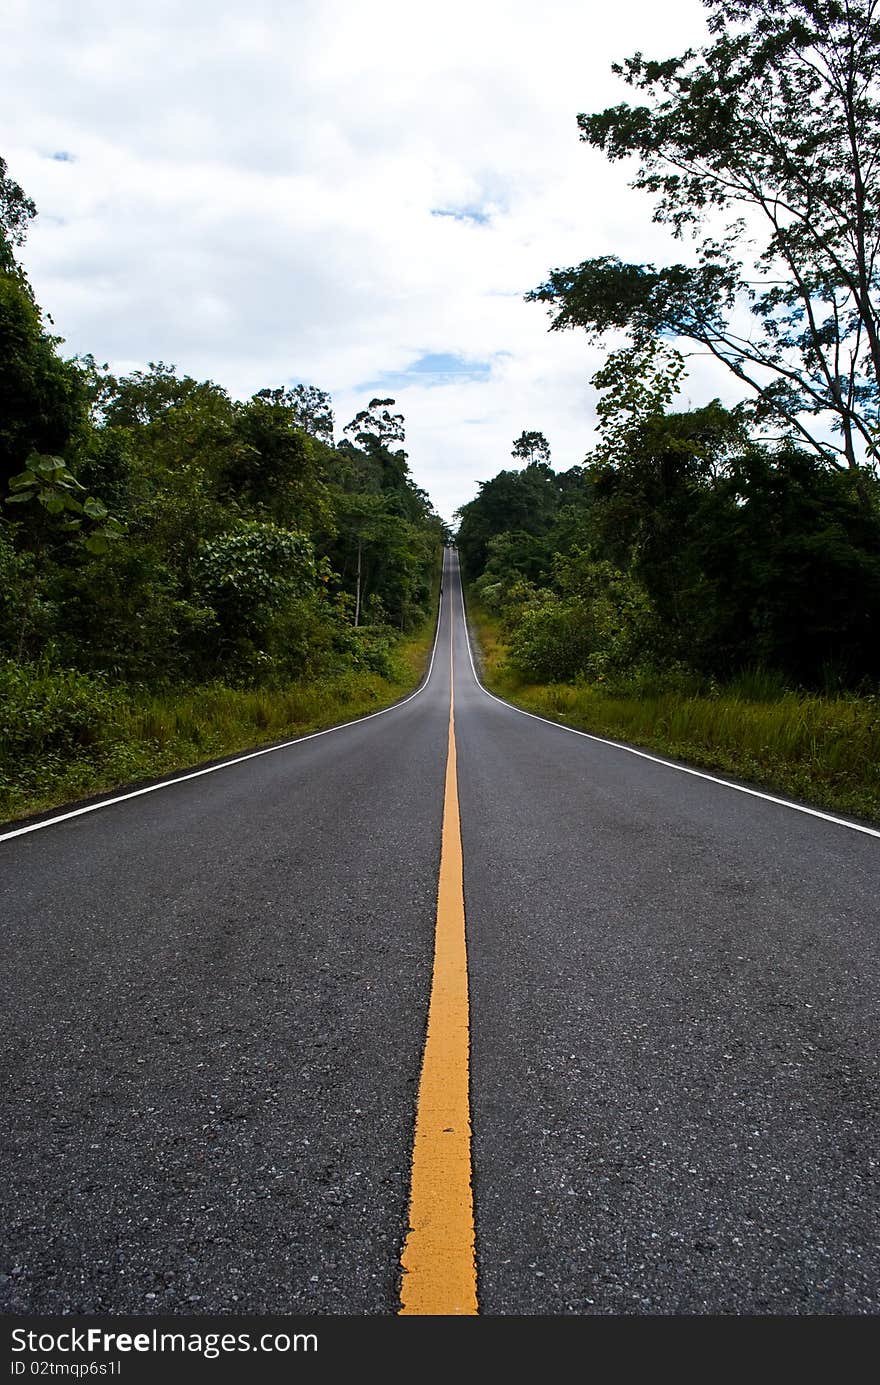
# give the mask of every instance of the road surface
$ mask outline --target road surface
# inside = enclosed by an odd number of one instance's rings
[[[471,1025],[457,1062],[469,1060],[473,1210],[479,1311],[484,1314],[876,1313],[880,1308],[878,1144],[879,838],[528,717],[486,695],[471,669],[455,555],[449,553],[434,664],[421,693],[383,715],[0,841],[4,1102],[0,1155],[3,1244],[0,1305],[5,1312],[391,1314],[399,1310],[419,1085],[431,988],[453,683]]]

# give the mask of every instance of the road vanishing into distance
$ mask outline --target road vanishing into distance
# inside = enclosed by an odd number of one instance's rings
[[[880,1309],[878,1074],[880,836],[530,717],[487,695],[472,671],[455,553],[449,551],[432,671],[419,693],[385,713],[25,831],[0,830],[4,1086],[0,1171],[4,1252],[0,1306],[10,1313],[392,1314],[403,1311],[531,1315],[875,1313]],[[426,1046],[437,925],[437,974]],[[462,868],[468,969],[460,919]]]

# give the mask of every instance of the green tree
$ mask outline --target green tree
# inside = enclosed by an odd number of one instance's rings
[[[27,730],[29,692],[52,691],[44,720],[63,719],[65,699],[74,699],[77,729],[94,709],[115,704],[114,682],[161,688],[213,679],[260,685],[334,669],[366,668],[388,673],[396,628],[407,628],[427,612],[442,525],[408,471],[402,419],[391,400],[371,400],[341,447],[334,447],[331,396],[313,384],[261,390],[248,402],[235,401],[216,383],[194,379],[162,360],[120,377],[88,355],[64,362],[14,254],[36,209],[0,162],[0,694]]]
[[[614,160],[634,157],[640,162],[634,186],[657,196],[655,219],[699,238],[695,264],[627,264],[610,255],[554,272],[526,297],[550,304],[554,328],[583,327],[595,337],[623,329],[640,345],[658,335],[690,340],[719,360],[753,393],[753,417],[760,426],[794,436],[834,467],[856,468],[873,455],[880,421],[880,120],[880,22],[876,0],[706,0],[712,41],[705,48],[660,62],[636,55],[614,68],[647,102],[621,105],[577,117],[582,139]],[[758,237],[752,262],[743,259],[752,236]]]
[[[0,156],[0,269],[13,268],[15,264],[12,247],[23,245],[29,223],[37,214],[35,204],[12,178],[9,173],[6,161]]]
[[[403,414],[391,413],[396,401],[392,398],[373,398],[365,410],[361,410],[344,430],[351,444],[362,451],[376,469],[380,488],[402,492],[408,475],[407,454],[402,447],[393,448],[393,444],[405,442],[405,424]]]
[[[300,383],[290,388],[266,389],[259,391],[255,397],[288,409],[296,426],[332,447],[334,438],[334,416],[330,394],[315,386]]]
[[[162,362],[150,362],[146,371],[135,370],[128,376],[117,379],[105,371],[98,370],[90,356],[80,361],[87,391],[98,421],[108,426],[135,429],[158,425],[174,416],[182,417],[179,411],[187,408],[190,420],[200,410],[229,406],[228,396],[222,388],[209,381],[198,381],[188,375],[179,375],[175,365]]]
[[[540,583],[547,581],[552,570],[553,534],[539,536],[519,530],[501,532],[489,540],[487,561],[479,583],[511,584],[520,579]]]
[[[707,500],[720,483],[735,452],[746,443],[740,421],[716,400],[700,409],[670,415],[654,413],[631,424],[624,449],[610,457],[599,449],[593,468],[593,504],[591,512],[591,539],[598,553],[623,570],[631,572],[648,593],[665,633],[665,647],[658,651],[660,658],[692,662],[695,650],[705,644],[711,652],[713,629],[700,544],[712,540],[703,526]]]
[[[525,465],[536,463],[550,464],[551,456],[549,444],[543,433],[538,431],[523,431],[514,442],[511,454],[514,459]]]
[[[217,659],[231,663],[236,673],[256,655],[272,656],[283,652],[273,647],[272,633],[277,630],[277,618],[316,587],[317,574],[313,546],[306,534],[262,521],[240,520],[228,531],[202,543],[195,569],[196,588],[202,601],[212,606],[218,617],[211,633]],[[255,682],[265,670],[258,661],[251,673]]]
[[[320,446],[299,426],[295,407],[285,398],[263,392],[238,409],[234,429],[237,442],[228,452],[224,467],[227,490],[242,504],[282,526],[292,526],[309,532],[329,519],[329,497],[322,472]]]
[[[702,502],[678,537],[701,579],[692,634],[694,662],[721,676],[757,664],[776,669],[796,683],[809,686],[851,686],[880,677],[880,507],[875,489],[870,506],[864,506],[851,475],[828,470],[815,456],[789,446],[775,449],[748,447],[735,458],[728,474],[702,495]]]
[[[467,574],[472,578],[479,576],[488,561],[490,541],[503,533],[517,531],[536,537],[547,535],[553,527],[560,501],[560,488],[553,470],[544,462],[532,462],[521,471],[503,470],[489,481],[481,483],[477,497],[459,509],[460,523],[456,540]]]
[[[78,369],[58,356],[59,339],[47,333],[27,281],[11,261],[4,264],[0,256],[0,495],[5,495],[10,478],[22,470],[30,454],[62,455],[82,434],[86,426],[86,397]]]
[[[656,635],[656,620],[648,597],[633,576],[596,557],[589,549],[578,549],[558,559],[554,589],[546,588],[528,599],[510,622],[512,634],[509,659],[512,667],[524,677],[541,682],[570,681],[585,676],[601,681],[612,674],[631,674],[652,651]]]

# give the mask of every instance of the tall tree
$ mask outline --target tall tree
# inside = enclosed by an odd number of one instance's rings
[[[9,176],[7,162],[0,155],[0,267],[10,267],[13,263],[12,247],[23,245],[29,223],[37,215],[35,203],[25,195],[21,187]]]
[[[529,463],[522,471],[504,470],[488,481],[480,483],[478,496],[459,509],[460,524],[456,540],[465,569],[470,577],[477,577],[486,567],[491,540],[504,533],[527,535],[537,538],[549,534],[557,515],[561,494],[557,477],[547,463]]]
[[[511,456],[522,464],[541,463],[549,465],[551,460],[550,447],[544,434],[539,431],[528,431],[524,430],[514,442],[512,449]]]
[[[360,448],[374,468],[381,489],[396,492],[400,500],[403,512],[410,518],[415,518],[415,498],[407,493],[412,489],[405,449],[392,445],[405,442],[405,422],[402,414],[392,412],[396,402],[393,398],[373,398],[366,409],[360,411],[344,430],[348,445]]]
[[[5,497],[8,480],[22,469],[31,453],[57,453],[63,451],[82,428],[85,420],[85,395],[78,370],[58,355],[59,338],[49,335],[25,274],[16,261],[13,248],[23,245],[29,223],[36,214],[35,204],[9,175],[6,161],[0,158],[0,501]]]
[[[266,389],[259,391],[256,397],[289,410],[296,426],[332,447],[334,439],[334,416],[330,394],[316,386],[300,383],[290,388]]]
[[[654,219],[699,239],[696,263],[656,267],[605,256],[554,272],[526,297],[551,304],[554,328],[583,327],[595,337],[624,328],[637,344],[659,335],[689,339],[725,364],[752,393],[755,420],[795,438],[844,471],[876,457],[880,404],[880,29],[878,0],[705,0],[712,40],[706,47],[660,62],[636,55],[614,68],[649,104],[623,104],[577,118],[582,139],[615,161],[635,156],[640,164],[633,186],[657,196]],[[746,260],[752,235],[758,241]]]

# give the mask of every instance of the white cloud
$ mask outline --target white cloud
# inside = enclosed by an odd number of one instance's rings
[[[41,208],[25,256],[37,293],[72,352],[90,352],[122,369],[160,358],[217,381],[242,398],[264,385],[302,379],[332,391],[340,427],[367,401],[362,386],[434,353],[492,363],[488,380],[394,384],[406,420],[412,471],[447,517],[508,460],[512,439],[527,427],[546,432],[558,467],[581,461],[591,437],[592,409],[587,380],[599,359],[576,334],[548,334],[544,312],[521,299],[551,268],[603,253],[662,259],[683,253],[650,220],[650,202],[626,189],[627,173],[578,143],[575,115],[624,97],[609,64],[638,48],[664,56],[702,39],[704,10],[697,0],[678,0],[664,7],[640,0],[616,8],[573,0],[452,0],[441,8],[389,0],[325,0],[109,4],[96,0],[17,0],[0,21],[0,96],[10,169]],[[697,403],[726,385],[702,364],[688,388]],[[480,210],[486,224],[431,214],[443,208]]]

